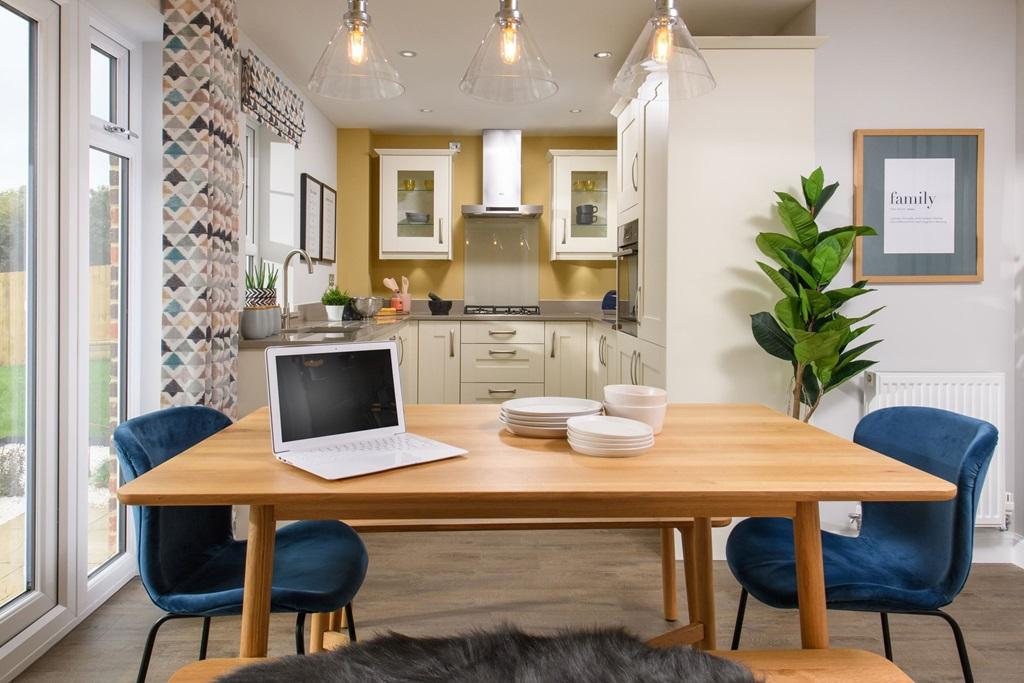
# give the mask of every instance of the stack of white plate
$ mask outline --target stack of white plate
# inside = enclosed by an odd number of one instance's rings
[[[501,406],[500,420],[510,432],[521,436],[545,438],[565,438],[567,430],[566,423],[568,419],[579,416],[597,415],[601,413],[603,407],[600,402],[586,399],[563,397],[535,397],[516,399],[504,402]]]
[[[595,415],[589,416],[573,417],[567,421],[568,440],[573,450],[586,455],[604,457],[628,457],[641,454],[649,450],[654,444],[654,432],[651,426],[640,421],[617,417]]]

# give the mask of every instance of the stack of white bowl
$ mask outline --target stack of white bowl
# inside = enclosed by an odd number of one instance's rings
[[[653,434],[659,434],[662,430],[667,408],[667,392],[663,389],[648,386],[619,384],[604,386],[605,411],[608,415],[637,420],[648,424],[653,430]]]
[[[602,403],[593,400],[565,397],[536,397],[508,400],[501,405],[500,421],[505,425],[506,429],[516,435],[541,438],[565,438],[567,431],[566,422],[572,417],[594,415],[602,413]]]
[[[574,417],[568,420],[567,427],[568,440],[573,450],[585,455],[604,457],[629,457],[641,454],[649,450],[655,442],[653,429],[645,423],[630,419],[598,415]]]

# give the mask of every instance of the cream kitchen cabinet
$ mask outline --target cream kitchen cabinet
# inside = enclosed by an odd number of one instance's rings
[[[642,200],[642,196],[644,164],[644,141],[642,116],[643,102],[636,100],[629,100],[623,102],[613,113],[617,118],[617,164],[618,212],[626,211],[638,205]]]
[[[431,404],[460,403],[460,370],[461,338],[459,322],[451,321],[423,321],[419,323],[418,338],[418,384],[417,399],[419,403]]]
[[[374,152],[380,157],[379,193],[380,197],[379,218],[380,224],[379,255],[380,259],[428,259],[451,260],[453,152],[439,149],[379,149]]]
[[[418,387],[419,323],[412,321],[404,324],[392,338],[397,343],[400,377],[404,404],[414,404],[418,402]]]
[[[610,324],[591,322],[588,328],[588,377],[587,382],[588,398],[599,401],[604,401],[604,394],[603,390],[606,385],[619,383],[617,343],[617,334]]]
[[[544,390],[546,396],[564,396],[585,398],[587,394],[587,322],[550,322],[545,324],[545,353]]]
[[[662,388],[666,388],[666,354],[664,348],[620,331],[617,335],[617,346],[616,353],[618,366],[618,383],[650,386]]]
[[[617,247],[618,189],[617,185],[616,154],[615,150],[549,150],[551,176],[550,260],[613,260]]]

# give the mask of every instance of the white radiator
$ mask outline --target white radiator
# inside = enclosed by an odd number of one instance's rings
[[[892,406],[919,406],[940,408],[990,422],[999,430],[999,440],[988,471],[979,502],[976,521],[977,526],[1006,528],[1006,482],[1003,432],[1005,424],[1005,379],[1003,373],[934,373],[912,372],[868,372],[866,376],[866,388],[864,402],[865,413]]]

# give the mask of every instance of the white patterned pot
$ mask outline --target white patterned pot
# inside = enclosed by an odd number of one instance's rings
[[[245,308],[256,308],[277,306],[276,289],[272,288],[247,288],[245,291]]]

